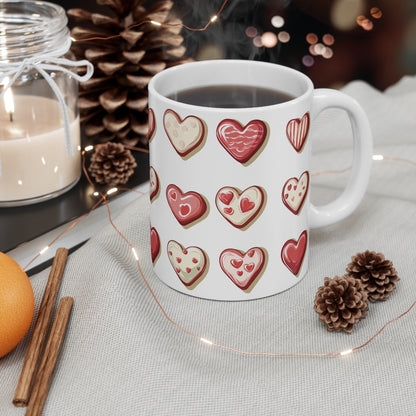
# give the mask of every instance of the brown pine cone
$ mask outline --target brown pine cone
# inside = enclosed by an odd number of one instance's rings
[[[71,36],[77,40],[71,49],[77,59],[88,59],[94,66],[94,74],[91,79],[80,84],[79,107],[85,134],[93,143],[120,142],[133,146],[139,144],[143,147],[147,146],[148,118],[147,108],[148,102],[147,86],[152,76],[166,68],[190,60],[185,58],[186,48],[183,44],[181,21],[170,12],[175,2],[168,0],[161,0],[144,7],[145,0],[96,0],[98,5],[109,7],[108,13],[94,13],[81,9],[68,9],[68,16],[79,24],[72,29]],[[158,26],[148,22],[153,21],[169,24],[165,26]]]
[[[95,150],[90,160],[90,166],[87,168],[97,183],[113,186],[120,184],[125,184],[133,173],[137,164],[129,149],[125,149],[123,144],[110,142],[105,144],[96,145]]]
[[[400,280],[394,267],[390,260],[386,260],[383,254],[368,250],[352,257],[352,262],[347,266],[346,270],[348,275],[357,279],[360,279],[368,295],[368,299],[372,302],[379,300],[385,301],[389,298],[390,294],[396,287],[394,282]]]
[[[345,275],[341,277],[336,276],[332,279],[326,277],[324,280],[324,286],[319,287],[315,299],[314,309],[320,315],[319,319],[327,325],[327,330],[339,332],[344,331],[351,334],[354,325],[366,317],[368,309],[367,299],[367,295],[361,283],[361,281]]]

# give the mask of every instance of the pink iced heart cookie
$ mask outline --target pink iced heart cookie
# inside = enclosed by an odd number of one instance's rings
[[[156,124],[154,112],[152,108],[149,108],[148,113],[148,139],[149,143],[153,138],[156,130]]]
[[[284,245],[281,252],[281,257],[283,262],[290,271],[296,276],[297,276],[301,268],[306,250],[307,242],[307,232],[305,229],[301,234],[297,241],[293,239],[287,241]]]
[[[252,223],[257,217],[264,204],[265,195],[263,190],[257,186],[252,186],[241,192],[237,188],[231,187],[224,187],[219,190],[216,195],[216,205],[218,210],[226,220],[230,222],[234,227],[242,229]]]
[[[258,152],[266,138],[268,130],[266,124],[260,120],[253,120],[244,126],[241,125],[238,121],[230,119],[225,119],[218,124],[216,132],[217,137],[220,143],[234,159],[243,164],[247,162]]]
[[[152,262],[155,263],[160,253],[160,239],[158,233],[154,227],[151,227],[150,237],[151,239],[151,252]]]
[[[167,249],[169,260],[175,272],[184,285],[188,287],[196,283],[205,274],[207,265],[207,257],[205,253],[201,248],[193,246],[185,248],[180,244],[174,240],[168,241]]]
[[[203,143],[206,133],[204,124],[202,120],[195,116],[187,116],[183,121],[175,111],[168,109],[164,115],[163,122],[166,133],[170,141],[178,154],[183,158],[200,147]]]
[[[282,199],[287,208],[296,215],[299,213],[304,203],[308,191],[309,181],[309,173],[306,171],[300,176],[299,180],[295,177],[288,179],[285,184],[282,191]]]
[[[250,249],[245,253],[235,249],[227,249],[222,252],[219,259],[220,267],[236,286],[243,290],[249,289],[250,287],[262,271],[264,267],[266,258],[264,250],[258,247],[255,247]]]
[[[153,201],[158,196],[160,189],[160,184],[158,176],[154,168],[150,166],[150,200]]]
[[[207,210],[207,205],[204,198],[199,194],[197,192],[191,191],[184,193],[175,185],[171,184],[167,187],[166,194],[167,200],[172,212],[178,221],[183,226],[188,225],[201,218]]]
[[[286,133],[287,137],[294,148],[297,152],[301,152],[306,142],[307,136],[309,131],[310,119],[309,113],[307,111],[300,120],[299,118],[293,119],[288,122],[286,129]]]

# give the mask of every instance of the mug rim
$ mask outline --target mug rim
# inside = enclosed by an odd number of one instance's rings
[[[219,110],[223,112],[235,111],[242,112],[256,111],[260,109],[268,109],[279,108],[290,105],[294,105],[303,100],[312,93],[314,86],[310,78],[303,73],[295,69],[279,64],[269,62],[248,60],[226,59],[214,59],[210,60],[188,62],[165,69],[153,76],[148,85],[149,96],[157,96],[159,100],[163,101],[168,105],[179,105],[188,108],[197,108],[209,112],[215,112]],[[213,107],[191,104],[186,103],[169,98],[158,90],[158,85],[164,78],[172,76],[185,70],[191,66],[200,67],[204,67],[224,65],[237,65],[256,66],[265,68],[268,67],[290,75],[296,77],[303,82],[306,88],[302,93],[289,100],[274,104],[270,104],[265,106],[225,108],[223,107]],[[213,86],[218,84],[213,76]]]

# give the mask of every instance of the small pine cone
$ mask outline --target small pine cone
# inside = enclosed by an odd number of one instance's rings
[[[367,295],[360,281],[345,275],[341,277],[336,276],[332,279],[326,277],[324,280],[324,286],[319,287],[315,299],[314,309],[320,315],[319,319],[327,325],[327,330],[339,332],[343,330],[348,333],[351,333],[354,325],[366,317],[368,309],[367,299]]]
[[[134,169],[137,165],[135,160],[129,149],[125,149],[124,144],[108,142],[104,144],[96,145],[94,153],[91,157],[89,171],[97,183],[113,186],[120,184],[125,184],[128,180],[130,176],[134,173]]]
[[[368,299],[372,302],[379,300],[385,301],[389,298],[390,294],[396,287],[394,282],[400,280],[394,267],[391,261],[386,259],[382,253],[371,252],[368,250],[352,257],[352,262],[347,266],[346,270],[348,275],[357,279],[360,279],[368,295]]]

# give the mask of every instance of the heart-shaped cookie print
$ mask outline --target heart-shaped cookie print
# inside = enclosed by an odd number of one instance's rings
[[[160,253],[160,239],[158,233],[154,227],[151,227],[150,237],[151,243],[151,252],[152,262],[155,263]]]
[[[246,189],[242,192],[236,188],[232,187],[224,187],[219,190],[216,195],[216,205],[218,210],[225,219],[235,227],[241,229],[250,225],[256,219],[264,204],[265,196],[263,189],[257,186],[253,186]]]
[[[289,121],[286,128],[286,133],[287,137],[294,148],[298,153],[302,151],[306,141],[308,135],[310,122],[310,117],[308,112],[303,115],[301,119],[297,118]]]
[[[154,168],[150,166],[150,199],[152,203],[154,199],[156,199],[159,193],[160,189],[160,184],[158,176]]]
[[[186,156],[190,157],[191,152],[197,151],[203,144],[206,132],[205,126],[202,120],[195,116],[187,116],[183,121],[175,111],[168,109],[164,114],[163,122],[165,130],[169,139],[176,151],[181,157],[185,158]]]
[[[296,215],[300,212],[304,203],[308,191],[309,183],[309,174],[306,170],[300,177],[299,180],[295,177],[288,179],[285,184],[282,191],[282,199],[287,208]]]
[[[188,287],[193,285],[200,279],[201,279],[206,272],[207,262],[207,257],[205,253],[201,248],[193,246],[185,248],[179,243],[173,240],[168,242],[167,249],[169,260],[175,272],[184,285]]]
[[[297,241],[293,239],[287,241],[284,245],[281,252],[281,257],[283,262],[290,271],[296,276],[297,276],[301,268],[306,251],[307,243],[307,232],[305,229],[301,234]]]
[[[243,290],[248,290],[262,271],[265,265],[265,253],[263,249],[258,247],[254,247],[245,252],[230,248],[223,251],[221,254],[219,259],[220,267],[236,286]]]
[[[221,144],[225,149],[234,159],[243,164],[249,162],[259,150],[263,144],[267,136],[268,130],[267,126],[262,120],[253,120],[244,126],[236,120],[229,119],[225,119],[218,124],[216,132],[217,138]]]
[[[152,108],[149,108],[148,113],[148,139],[149,143],[153,138],[156,130],[156,123],[155,116],[154,112]]]
[[[175,217],[182,226],[188,225],[200,219],[207,212],[207,204],[204,198],[198,192],[191,191],[184,193],[176,185],[170,184],[167,188],[166,193],[167,201]]]

